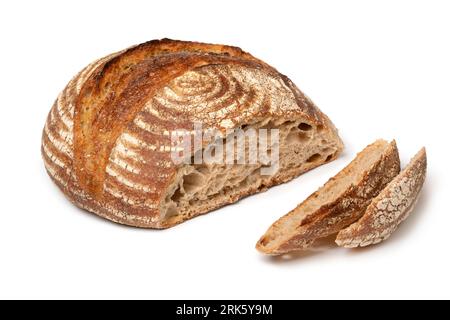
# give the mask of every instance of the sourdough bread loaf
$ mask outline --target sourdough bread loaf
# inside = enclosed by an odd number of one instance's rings
[[[235,47],[163,39],[144,43],[99,59],[85,68],[71,80],[55,101],[45,125],[42,140],[42,154],[47,171],[55,183],[74,204],[107,219],[127,225],[150,228],[166,228],[291,179],[326,162],[334,160],[341,152],[343,145],[333,124],[288,78],[257,58]],[[195,136],[193,128],[196,123],[201,123],[203,130],[214,129],[221,133],[220,139],[226,139],[230,129],[242,128],[253,129],[266,128],[279,130],[279,169],[271,175],[261,175],[259,170],[265,163],[245,165],[175,163],[171,155],[176,148],[169,133],[179,130],[185,130]],[[201,145],[193,148],[194,155],[210,147],[214,143],[203,141]]]

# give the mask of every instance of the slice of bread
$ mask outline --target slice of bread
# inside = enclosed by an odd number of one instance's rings
[[[427,163],[426,149],[422,148],[411,161],[408,165],[376,198],[374,198],[361,219],[340,232],[337,237],[336,242],[339,246],[350,248],[361,247],[379,243],[387,239],[410,214],[414,208],[425,180]]]
[[[278,255],[306,248],[319,238],[325,237],[338,232],[360,218],[373,198],[379,194],[386,186],[400,172],[400,164],[398,152],[395,141],[389,142],[382,140],[378,140],[367,147],[345,168],[297,207],[274,223],[257,243],[256,248],[264,254]]]

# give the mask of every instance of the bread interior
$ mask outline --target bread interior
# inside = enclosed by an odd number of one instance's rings
[[[326,184],[287,215],[283,217],[272,226],[271,231],[264,236],[264,238],[259,241],[259,245],[264,247],[269,251],[292,237],[303,220],[313,214],[322,207],[331,204],[343,195],[352,185],[356,185],[363,177],[368,170],[386,153],[390,146],[389,143],[383,140],[378,140],[373,144],[364,149],[348,166],[334,177],[329,180]]]
[[[334,159],[342,148],[330,130],[325,130],[321,125],[317,126],[304,119],[277,119],[268,118],[254,123],[241,126],[243,130],[265,128],[279,130],[279,142],[278,146],[279,154],[278,170],[269,175],[261,174],[261,168],[270,164],[262,162],[255,164],[188,164],[180,167],[174,182],[168,190],[165,199],[160,206],[161,222],[169,224],[185,220],[193,216],[219,207],[228,203],[236,201],[236,199],[262,190],[273,184],[276,180],[287,181],[312,168]],[[274,142],[268,141],[268,151],[269,155],[275,145]],[[245,143],[246,155],[249,155],[249,145]],[[205,148],[215,147],[211,144]]]

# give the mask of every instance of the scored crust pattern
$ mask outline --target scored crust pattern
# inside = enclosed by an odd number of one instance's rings
[[[105,57],[91,64],[74,77],[58,97],[50,112],[43,132],[42,151],[45,166],[50,176],[72,202],[81,207],[116,222],[145,227],[158,227],[159,204],[167,187],[173,180],[177,169],[170,159],[170,153],[174,148],[170,140],[170,131],[181,129],[192,130],[194,122],[201,122],[204,129],[215,128],[223,131],[270,116],[289,118],[301,115],[337,136],[335,128],[324,114],[284,76],[263,62],[235,47],[202,44],[164,39],[146,43]]]

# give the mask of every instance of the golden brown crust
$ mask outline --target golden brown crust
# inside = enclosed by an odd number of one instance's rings
[[[162,39],[148,42],[100,59],[86,68],[69,83],[58,98],[49,115],[43,135],[42,151],[46,168],[52,178],[73,203],[116,222],[138,226],[156,228],[161,227],[159,219],[159,202],[175,176],[177,169],[170,160],[170,138],[164,135],[166,131],[174,129],[192,129],[194,121],[199,121],[224,131],[221,122],[231,120],[231,127],[237,127],[241,124],[269,115],[289,117],[302,116],[318,126],[330,132],[329,136],[337,141],[338,151],[333,159],[340,153],[342,146],[335,128],[328,118],[284,76],[265,63],[236,47]],[[228,116],[207,118],[207,114],[193,114],[187,110],[182,111],[159,104],[155,97],[172,82],[188,72],[210,72],[216,68],[219,72],[239,71],[265,75],[274,81],[274,88],[281,86],[283,90],[289,90],[297,102],[296,108],[281,108],[271,109],[264,101],[259,108],[251,108],[251,94],[248,102],[237,106]],[[236,98],[244,95],[237,82]],[[229,69],[221,71],[221,65]],[[152,103],[151,110],[146,109]],[[219,110],[210,110],[219,114]]]
[[[387,239],[409,215],[412,211],[417,200],[425,180],[427,163],[426,151],[424,147],[411,161],[409,165],[393,180],[389,184],[378,196],[373,199],[361,219],[339,232],[335,242],[340,246],[349,248],[362,247],[378,243]]]
[[[161,41],[153,41],[131,48],[114,57],[97,68],[85,82],[77,99],[75,108],[74,131],[75,138],[74,161],[74,168],[80,184],[88,193],[96,197],[101,197],[103,184],[105,177],[105,170],[109,155],[115,142],[125,126],[134,118],[156,91],[173,79],[187,71],[206,65],[227,64],[235,64],[252,68],[262,69],[268,73],[277,74],[274,69],[238,48],[219,45],[211,45],[189,42],[182,42],[165,39]],[[310,104],[301,102],[301,93],[297,90],[293,90],[299,105],[304,107],[303,111],[316,121],[320,118],[316,109]],[[293,87],[292,83],[284,76],[278,74],[289,86]]]
[[[237,63],[250,65],[255,68],[266,68],[269,72],[274,72],[271,68],[261,63],[250,55],[237,48],[215,45],[205,45],[197,43],[173,41],[165,39],[160,41],[151,41],[125,51],[106,62],[95,71],[85,82],[77,99],[74,124],[75,144],[74,166],[79,182],[88,192],[96,197],[101,197],[107,161],[113,145],[125,126],[131,121],[142,108],[144,103],[159,89],[171,80],[191,69],[210,64],[224,64]]]
[[[384,142],[378,141],[363,150],[351,163],[316,192],[310,196],[295,209],[281,218],[272,225],[256,244],[256,248],[262,253],[270,255],[279,255],[307,248],[316,240],[333,234],[360,218],[371,201],[400,171],[400,164],[398,151],[394,140],[385,151],[367,171],[361,173],[359,181],[351,185],[332,202],[324,203],[311,213],[299,220],[298,224],[286,231],[283,227],[288,222],[301,213],[304,208],[328,191],[327,186],[337,181],[341,181],[349,176],[355,169],[354,165],[364,155],[370,153],[373,147]]]

